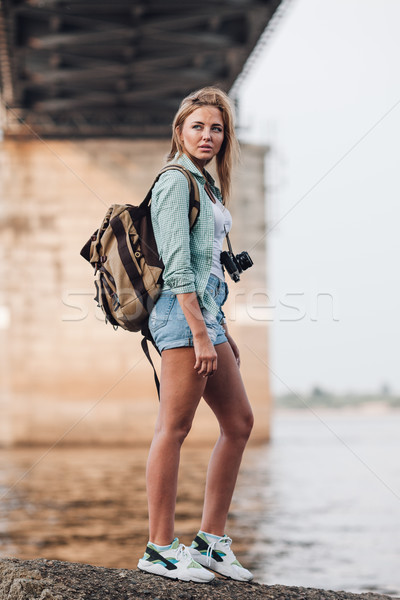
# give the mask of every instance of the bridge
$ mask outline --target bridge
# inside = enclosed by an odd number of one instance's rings
[[[171,120],[181,99],[190,91],[214,83],[226,91],[230,89],[271,18],[280,4],[278,0],[0,0],[0,64],[3,125],[6,135],[18,136],[31,134],[29,127],[40,136],[60,137],[83,136],[165,137],[169,135]]]
[[[185,94],[204,85],[216,84],[228,92],[241,73],[271,18],[281,12],[279,0],[77,0],[0,0],[0,60],[2,139],[0,143],[0,410],[0,444],[119,443],[148,443],[158,405],[151,370],[140,348],[140,336],[107,327],[93,300],[94,290],[89,265],[78,255],[81,247],[101,222],[107,207],[113,203],[140,203],[166,156],[173,115]],[[264,160],[267,148],[242,144],[242,162],[235,174],[235,194],[230,205],[234,225],[231,237],[235,252],[249,250],[255,264],[238,283],[229,282],[230,294],[224,310],[232,334],[241,348],[241,371],[256,414],[255,439],[267,440],[270,420],[269,375],[267,345],[268,327],[257,306],[265,302],[265,261]],[[192,436],[203,441],[215,439],[216,431],[205,406],[200,408]]]

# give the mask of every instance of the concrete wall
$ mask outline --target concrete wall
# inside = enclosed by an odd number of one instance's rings
[[[115,330],[109,325],[105,325],[102,313],[95,306],[91,267],[79,255],[81,247],[99,225],[108,206],[113,203],[138,203],[144,196],[156,172],[163,163],[169,144],[164,141],[139,141],[101,139],[72,141],[5,141],[0,144],[0,404],[0,444],[59,443],[140,443],[150,440],[158,403],[151,369],[140,348],[140,335]],[[249,308],[252,290],[265,288],[265,240],[263,170],[265,148],[244,146],[241,166],[236,177],[236,193],[230,204],[234,222],[232,237],[235,253],[247,249],[259,241],[251,251],[255,264],[243,277],[239,284],[229,281],[230,295],[226,313],[242,352],[242,374],[258,419],[253,440],[268,438],[270,400],[267,361],[267,331],[265,322],[257,321]],[[215,436],[216,427],[208,408],[201,407],[191,439],[196,441]]]

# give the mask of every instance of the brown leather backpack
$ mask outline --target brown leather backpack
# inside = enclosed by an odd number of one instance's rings
[[[200,209],[200,198],[197,183],[193,175],[181,165],[173,164],[165,167],[160,171],[144,200],[139,206],[113,204],[108,210],[99,229],[97,229],[79,253],[92,265],[94,270],[96,294],[94,298],[105,314],[105,323],[110,322],[116,330],[118,327],[135,332],[141,331],[143,335],[142,348],[153,366],[147,346],[147,339],[155,345],[148,328],[148,317],[161,292],[162,284],[162,274],[164,266],[159,256],[152,225],[150,209],[152,190],[162,173],[172,169],[179,170],[188,180],[190,197],[188,218],[191,230],[198,217]],[[160,387],[154,370],[158,392]]]

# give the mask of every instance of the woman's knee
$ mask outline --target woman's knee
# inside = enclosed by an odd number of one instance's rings
[[[250,436],[254,423],[254,417],[250,408],[246,412],[240,413],[236,415],[234,419],[227,424],[225,426],[221,425],[221,434],[233,439],[233,441],[238,442],[246,443]]]
[[[246,425],[248,429],[248,436],[250,436],[252,430],[254,425],[254,415],[251,409],[250,409],[249,413],[248,413]]]
[[[254,417],[253,413],[250,408],[246,414],[245,414],[241,420],[241,424],[240,426],[241,432],[240,432],[243,438],[247,441],[250,436],[251,433],[254,425]]]
[[[155,437],[166,439],[168,442],[182,444],[189,433],[191,429],[192,425],[192,419],[188,419],[179,422],[167,423],[163,423],[161,422],[156,424],[155,433]]]

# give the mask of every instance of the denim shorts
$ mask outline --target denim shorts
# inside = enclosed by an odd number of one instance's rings
[[[164,289],[161,293],[149,316],[149,328],[158,349],[161,352],[166,349],[181,347],[193,347],[193,335],[185,317],[175,293],[168,289]],[[201,307],[202,313],[210,339],[214,345],[228,341],[223,327],[221,322],[224,317],[221,307],[225,302],[229,293],[227,283],[213,274],[210,274],[206,289],[213,298],[219,309],[217,316],[215,316],[206,309]]]

